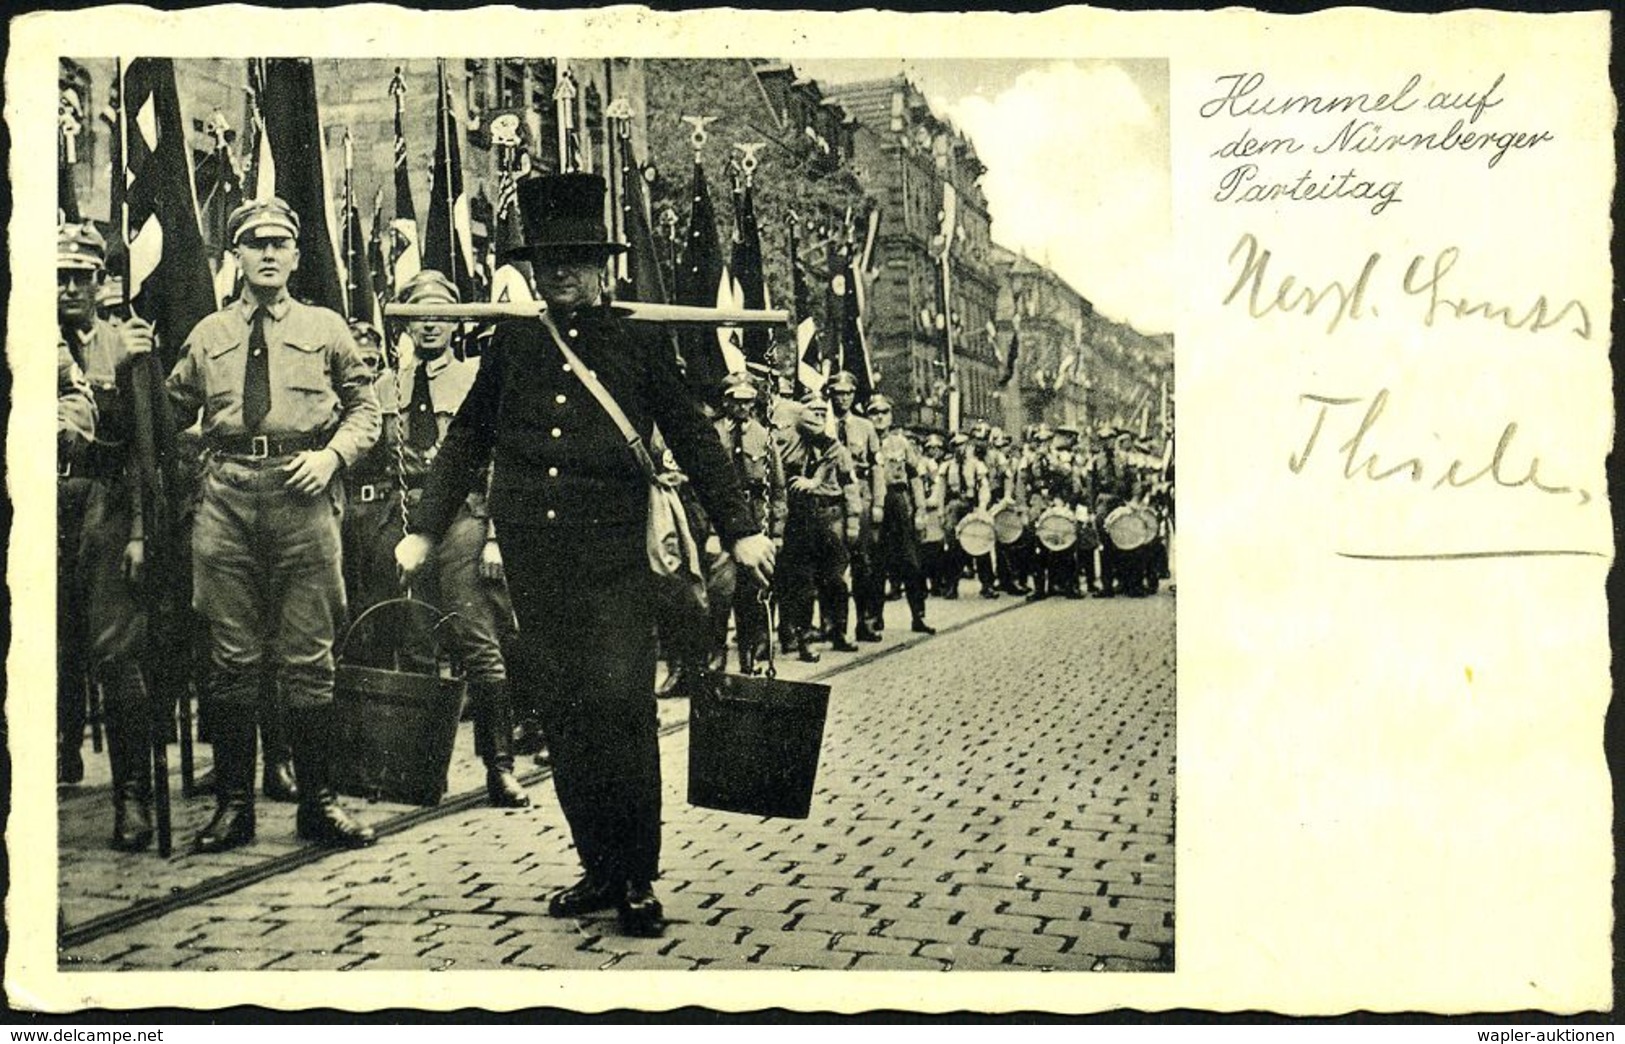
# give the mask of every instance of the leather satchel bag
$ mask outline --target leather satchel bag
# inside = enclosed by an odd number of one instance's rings
[[[665,596],[676,596],[679,601],[703,611],[707,605],[705,573],[701,565],[700,550],[689,523],[685,509],[675,488],[663,481],[642,438],[632,426],[614,399],[559,334],[551,319],[544,313],[542,320],[557,346],[581,382],[616,424],[648,482],[649,492],[646,531],[646,549],[651,572],[668,590],[660,592]]]

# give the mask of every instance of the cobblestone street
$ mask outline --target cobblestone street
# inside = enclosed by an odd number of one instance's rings
[[[933,603],[942,635],[922,640],[893,635],[859,662],[834,656],[796,676],[829,676],[833,690],[813,814],[805,821],[757,819],[691,807],[683,800],[688,732],[676,730],[661,741],[666,783],[663,876],[657,887],[672,923],[660,940],[617,935],[614,914],[565,921],[546,917],[546,896],[577,877],[577,865],[549,783],[532,787],[533,809],[460,811],[384,838],[373,849],[339,854],[63,951],[65,969],[818,969],[939,970],[962,969],[1171,970],[1174,960],[1175,601],[1166,593],[1142,600]],[[83,864],[77,880],[134,866],[148,855]],[[262,819],[261,831],[274,849],[284,830]]]

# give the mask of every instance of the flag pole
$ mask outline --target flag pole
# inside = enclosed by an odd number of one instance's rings
[[[133,388],[132,407],[141,491],[137,508],[141,515],[143,536],[153,536],[155,545],[162,538],[157,499],[162,493],[158,473],[153,397],[159,388],[152,351],[133,356],[129,365]],[[156,686],[148,687],[146,756],[153,770],[153,792],[158,854],[167,859],[172,852],[172,837],[167,748],[157,708]],[[115,73],[119,87],[118,131],[120,144],[119,159],[113,177],[122,179],[128,155],[127,87],[122,59],[115,59]],[[135,288],[131,282],[132,268],[128,199],[120,199],[116,225],[125,247],[121,264],[128,302],[135,316]],[[144,563],[148,571],[157,568],[159,564],[149,560]]]

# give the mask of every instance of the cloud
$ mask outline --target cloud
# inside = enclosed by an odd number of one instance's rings
[[[971,139],[988,170],[981,181],[992,213],[994,240],[1050,266],[1109,318],[1127,321],[1144,332],[1172,331],[1175,309],[1171,273],[1171,210],[1166,98],[1148,98],[1139,81],[1119,64],[1060,61],[1026,70],[1000,91],[942,100],[939,110]]]

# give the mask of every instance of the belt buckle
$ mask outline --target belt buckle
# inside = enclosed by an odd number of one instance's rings
[[[371,503],[376,501],[382,499],[375,484],[364,484],[358,489],[360,503]]]
[[[249,451],[247,455],[256,459],[265,459],[271,455],[268,437],[263,435],[251,436]]]
[[[59,461],[57,472],[57,478],[62,479],[72,478],[73,473],[73,465],[71,461]]]

